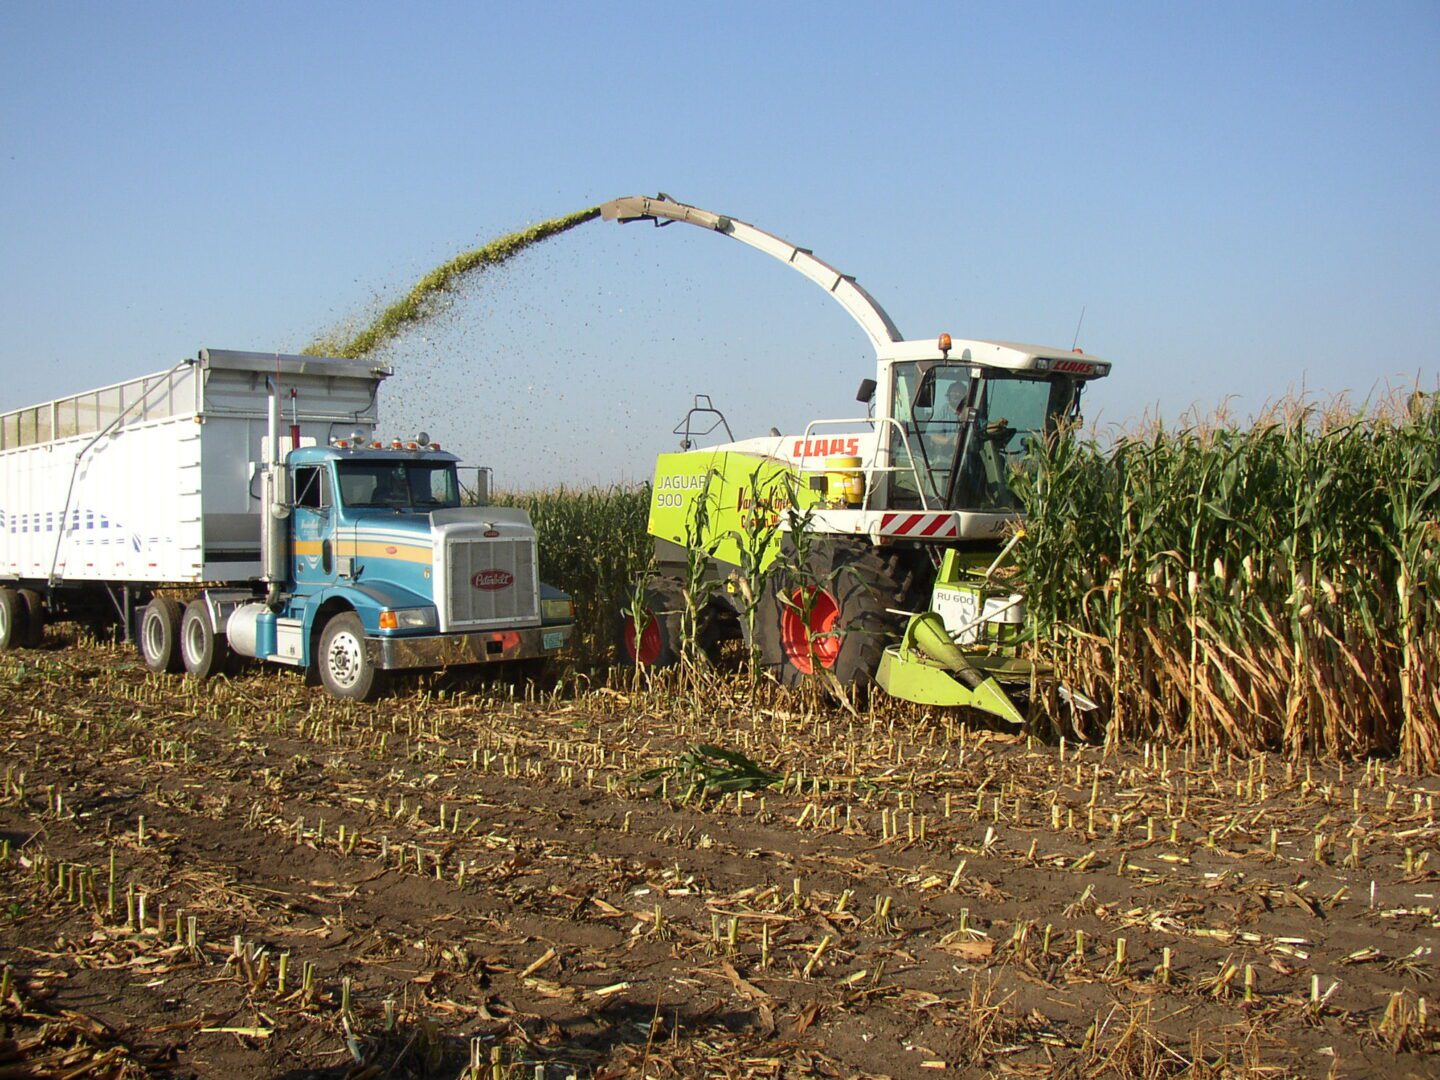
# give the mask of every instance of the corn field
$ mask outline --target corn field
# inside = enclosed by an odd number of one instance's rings
[[[1055,663],[1059,680],[1101,703],[1090,726],[1046,695],[1036,702],[1068,734],[1105,741],[1149,739],[1242,753],[1264,750],[1336,756],[1398,755],[1409,768],[1440,769],[1440,625],[1435,602],[1440,573],[1440,406],[1433,394],[1365,409],[1284,405],[1248,429],[1220,423],[1132,434],[1107,446],[1085,437],[1060,440],[1040,451],[1033,470],[1015,480],[1027,506],[1027,530],[1020,552],[1039,658]],[[582,666],[601,667],[611,656],[616,618],[650,555],[646,525],[649,486],[500,495],[498,502],[527,508],[536,524],[545,576],[574,597],[580,626],[575,654]]]
[[[1433,991],[1440,938],[1435,777],[1392,761],[1343,759],[1374,748],[1423,762],[1434,743],[1436,408],[1424,399],[1412,410],[1286,414],[1253,429],[1158,431],[1106,448],[1078,439],[1049,446],[1030,480],[1026,575],[1044,654],[1106,707],[1082,741],[984,729],[955,714],[873,695],[850,708],[704,666],[561,687],[416,674],[404,692],[371,704],[336,701],[295,673],[244,667],[202,683],[151,672],[126,648],[59,623],[44,642],[0,659],[0,1076],[118,1077],[332,1075],[509,1080],[716,1075],[718,1061],[738,1080],[951,1074],[1148,1080],[1433,1074],[1440,1046]],[[581,628],[573,664],[605,666],[614,619],[648,560],[647,487],[502,495],[534,517],[544,576],[575,596]]]
[[[1101,703],[1106,740],[1159,737],[1171,742],[1249,752],[1264,749],[1354,757],[1398,753],[1408,767],[1433,770],[1440,765],[1440,625],[1435,602],[1440,575],[1440,399],[1418,394],[1364,410],[1287,405],[1247,431],[1228,426],[1199,426],[1126,437],[1109,447],[1080,438],[1058,440],[1041,453],[1034,471],[1022,478],[1028,519],[1023,549],[1024,576],[1040,654],[1056,663],[1061,678]]]
[[[578,659],[591,664],[604,664],[610,657],[620,610],[627,604],[632,583],[649,561],[652,543],[646,533],[650,496],[649,484],[632,487],[577,489],[556,488],[537,492],[496,494],[495,503],[526,509],[536,529],[543,579],[570,594],[575,603],[577,626],[573,648]]]

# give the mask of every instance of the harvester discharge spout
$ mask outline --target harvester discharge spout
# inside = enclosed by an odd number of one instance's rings
[[[602,219],[623,223],[649,219],[659,224],[683,222],[728,236],[765,253],[793,268],[827,291],[860,325],[876,349],[903,340],[901,333],[881,306],[854,279],[814,256],[812,252],[740,220],[674,201],[662,194],[656,197],[638,196],[622,197],[603,204],[600,209]]]

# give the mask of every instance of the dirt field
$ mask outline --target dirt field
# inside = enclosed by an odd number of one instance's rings
[[[1346,766],[1229,760],[1175,749],[1121,753],[1040,745],[887,705],[873,715],[746,699],[742,688],[689,694],[594,691],[577,700],[507,701],[507,688],[418,687],[369,707],[339,707],[291,673],[262,670],[202,687],[148,675],[127,649],[90,647],[12,653],[0,659],[0,958],[1,1076],[350,1077],[480,1077],[757,1076],[1423,1076],[1440,1074],[1435,946],[1440,945],[1434,779],[1400,775],[1384,762]],[[697,743],[718,743],[782,774],[783,787],[701,796],[681,755]]]

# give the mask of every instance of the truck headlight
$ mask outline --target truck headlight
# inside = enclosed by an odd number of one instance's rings
[[[568,599],[546,599],[542,601],[542,617],[548,621],[573,621],[574,615],[574,609],[573,602]]]
[[[379,618],[379,629],[384,630],[424,629],[437,626],[437,616],[435,607],[426,606],[406,609],[386,609],[381,611]]]

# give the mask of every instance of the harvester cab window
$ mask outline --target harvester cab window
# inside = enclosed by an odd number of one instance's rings
[[[976,383],[969,365],[942,363],[901,363],[894,366],[894,415],[905,435],[895,432],[892,436],[892,463],[899,470],[891,474],[891,504],[898,507],[921,506],[920,490],[916,486],[917,477],[929,504],[940,505],[949,486],[949,474],[962,433],[964,413],[971,405]]]
[[[458,507],[461,501],[454,463],[374,460],[342,461],[337,467],[342,502],[349,508],[361,508],[429,511],[434,509]]]
[[[1021,508],[1008,482],[1011,470],[1022,467],[1032,448],[1075,410],[1081,381],[1067,375],[1034,377],[964,364],[943,362],[914,362],[894,364],[894,416],[904,434],[892,433],[891,444],[890,505],[903,509],[928,506],[1007,513]]]
[[[1066,375],[1037,378],[987,372],[955,457],[947,504],[955,508],[988,511],[1016,511],[1022,508],[1008,481],[1013,470],[1023,468],[1032,450],[1074,411],[1079,383]]]

